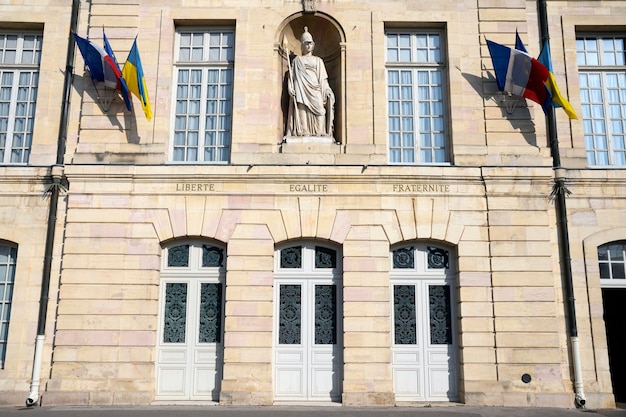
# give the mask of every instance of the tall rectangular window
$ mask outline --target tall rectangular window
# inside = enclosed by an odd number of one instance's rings
[[[0,242],[0,369],[3,369],[5,361],[10,317],[14,282],[17,253],[17,248],[13,246],[9,246],[5,245]]]
[[[178,162],[224,163],[229,161],[231,145],[232,108],[234,57],[234,29],[212,29],[208,30],[186,29],[177,31],[177,44],[175,66],[175,100],[172,160]]]
[[[626,76],[625,37],[610,35],[585,35],[577,37],[577,61],[579,68],[579,77],[584,135],[588,164],[592,166],[626,166]]]
[[[429,164],[449,162],[448,131],[446,112],[445,55],[441,33],[426,31],[388,31],[386,36],[387,95],[389,159],[392,164]]]
[[[0,164],[28,164],[31,149],[35,111],[42,43],[42,38],[41,34],[14,32],[0,32]]]

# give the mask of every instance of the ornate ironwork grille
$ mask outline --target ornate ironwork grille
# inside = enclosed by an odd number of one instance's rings
[[[218,283],[201,283],[199,319],[199,343],[221,343],[221,322],[222,288],[222,284]]]
[[[416,327],[415,285],[394,285],[394,340],[395,344],[417,344]]]
[[[443,285],[429,285],[430,328],[431,338],[431,344],[452,344],[451,320],[450,297],[450,290],[449,286]]]
[[[279,344],[301,344],[301,285],[280,285],[280,297],[279,332]]]
[[[281,251],[280,268],[302,268],[302,246],[297,246],[284,249]]]
[[[202,267],[219,267],[223,266],[224,250],[215,246],[203,245],[202,248]]]
[[[401,248],[393,251],[393,269],[412,269],[415,267],[414,258],[414,247],[407,247],[405,248]]]
[[[166,283],[163,340],[164,343],[185,343],[186,329],[187,284],[183,283]]]
[[[182,245],[174,247],[168,249],[168,267],[189,267],[189,245]]]
[[[448,251],[439,248],[433,247],[428,247],[428,269],[447,269],[449,266],[449,258]]]
[[[336,285],[315,285],[315,344],[336,344]]]
[[[324,247],[316,246],[315,249],[315,268],[319,269],[324,268],[336,268],[337,262],[337,258],[336,260],[337,255],[335,250],[329,249]]]

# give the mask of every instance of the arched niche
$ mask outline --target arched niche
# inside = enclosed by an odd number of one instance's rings
[[[286,89],[288,73],[288,61],[286,51],[289,50],[290,60],[301,53],[301,45],[300,38],[306,26],[311,34],[315,43],[314,55],[319,56],[324,61],[329,79],[329,83],[335,95],[334,137],[337,142],[345,144],[345,35],[343,30],[333,18],[321,12],[311,13],[304,13],[300,12],[290,16],[281,23],[276,34],[276,47],[279,64],[280,77],[282,81],[281,90],[282,129],[281,134],[285,133],[289,99]]]

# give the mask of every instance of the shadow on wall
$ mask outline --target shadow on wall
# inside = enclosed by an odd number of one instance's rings
[[[457,67],[462,75],[477,93],[487,101],[493,100],[496,106],[501,112],[501,117],[509,121],[512,127],[521,133],[528,144],[537,147],[537,139],[536,135],[535,124],[531,117],[530,113],[523,97],[514,96],[510,96],[498,90],[496,86],[496,78],[491,72],[487,71],[488,77],[479,77],[475,75],[463,72]]]
[[[77,93],[82,96],[81,103],[81,108],[82,116],[98,116],[102,115],[106,116],[112,126],[116,127],[121,132],[125,132],[127,143],[132,144],[140,144],[140,138],[137,132],[136,112],[138,107],[134,104],[132,113],[127,110],[119,91],[109,88],[105,88],[104,83],[100,82],[95,82],[89,75],[86,69],[84,75],[73,74],[73,86]],[[88,101],[93,101],[97,106],[101,114],[90,114],[84,104]],[[139,116],[143,117],[142,111]],[[86,99],[85,94],[90,97]]]

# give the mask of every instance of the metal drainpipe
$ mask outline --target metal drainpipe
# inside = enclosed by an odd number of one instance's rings
[[[66,187],[63,169],[64,165],[64,157],[67,135],[68,114],[73,76],[73,67],[75,46],[73,34],[76,31],[80,6],[80,0],[73,0],[66,62],[63,100],[61,110],[59,133],[57,144],[56,164],[50,168],[51,183],[47,190],[50,200],[47,224],[44,261],[42,277],[37,332],[29,397],[26,400],[26,405],[30,407],[36,404],[40,398],[41,368],[44,347],[46,320],[53,253],[57,217],[56,216],[60,191]]]
[[[552,106],[545,116],[555,175],[552,196],[555,202],[562,283],[565,291],[568,324],[574,375],[575,404],[577,408],[585,408],[586,401],[582,376],[582,369],[580,356],[572,273],[569,237],[567,219],[566,196],[569,192],[566,187],[566,170],[561,165],[554,109]],[[546,0],[538,0],[537,4],[539,25],[541,37],[541,48],[549,39],[549,33]]]

